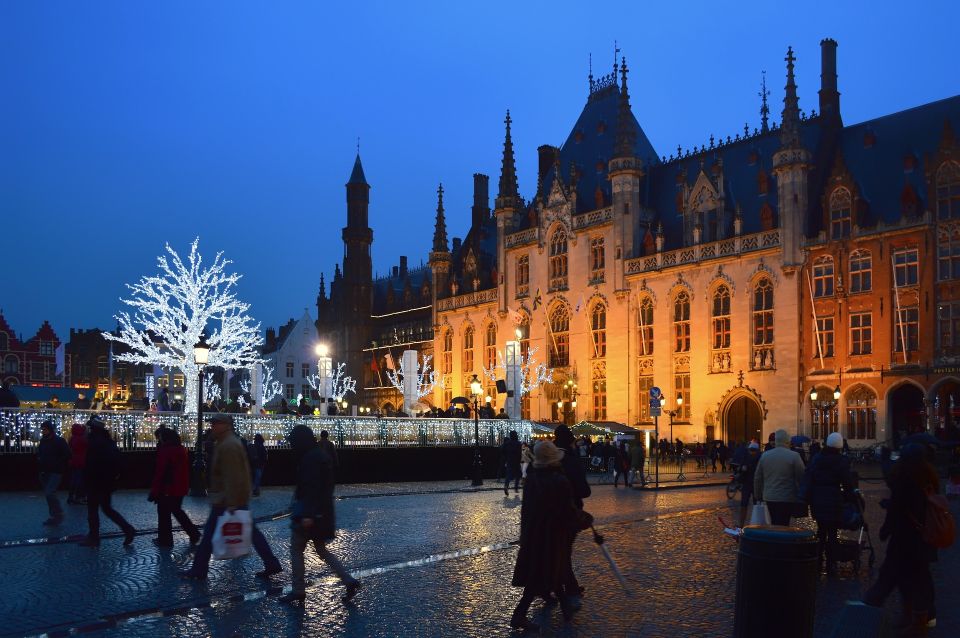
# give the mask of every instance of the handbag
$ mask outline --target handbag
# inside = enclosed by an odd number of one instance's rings
[[[232,512],[226,511],[218,518],[212,542],[212,558],[219,560],[224,560],[242,557],[250,553],[252,545],[252,530],[253,520],[249,510],[236,510]]]
[[[752,525],[771,525],[771,520],[768,508],[764,501],[760,501],[754,504],[749,524]]]

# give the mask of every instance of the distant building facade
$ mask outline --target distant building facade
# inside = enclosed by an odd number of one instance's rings
[[[2,313],[0,313],[0,379],[15,385],[27,385],[56,387],[62,385],[62,377],[57,373],[56,352],[62,342],[46,320],[33,336],[25,341],[18,337],[14,330],[10,327]]]

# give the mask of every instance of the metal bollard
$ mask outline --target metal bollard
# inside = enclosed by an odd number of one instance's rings
[[[780,638],[808,638],[813,637],[818,565],[818,544],[814,532],[800,528],[777,526],[747,526],[741,536],[738,556],[734,631],[733,638],[763,638],[773,636]]]

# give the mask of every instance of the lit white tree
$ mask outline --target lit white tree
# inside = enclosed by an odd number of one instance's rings
[[[206,339],[210,349],[207,365],[227,369],[243,369],[261,362],[259,348],[263,342],[259,327],[247,314],[250,305],[237,300],[234,289],[241,275],[225,271],[231,262],[218,253],[209,267],[203,268],[197,237],[193,242],[186,263],[167,243],[165,247],[168,254],[158,257],[159,275],[143,277],[138,283],[126,286],[133,292],[131,298],[120,301],[134,309],[133,315],[125,311],[115,317],[119,324],[119,335],[103,333],[104,338],[124,344],[130,351],[115,355],[116,360],[137,364],[151,364],[179,370],[185,378],[185,410],[197,410],[197,367],[194,361],[194,346],[205,332],[209,333]]]
[[[211,371],[204,374],[204,403],[209,403],[217,400],[221,398],[221,388],[214,380],[214,375]]]
[[[427,355],[422,358],[422,363],[418,362],[415,370],[405,370],[402,359],[398,370],[387,369],[386,373],[390,382],[400,393],[405,395],[406,383],[416,383],[416,393],[418,399],[431,394],[436,386],[444,387],[442,378],[438,380],[436,371],[431,369],[430,361],[433,355]]]
[[[553,369],[537,361],[535,357],[538,347],[533,346],[528,349],[526,357],[521,355],[519,361],[521,385],[521,395],[527,394],[544,384],[553,382]],[[497,364],[491,369],[483,368],[484,375],[491,381],[497,381],[499,371],[500,378],[505,377],[507,366],[502,351],[497,351]]]
[[[265,405],[275,397],[281,395],[283,388],[281,383],[273,379],[273,368],[265,363],[261,368],[262,379],[261,380],[261,399],[262,405]],[[253,397],[252,379],[246,375],[240,382],[240,386],[243,392]]]
[[[344,396],[348,393],[355,393],[356,381],[352,376],[344,374],[345,363],[340,361],[331,379],[330,390],[330,396],[338,403],[343,400]],[[312,388],[322,396],[323,392],[321,385],[322,380],[319,374],[311,375],[307,378]],[[318,372],[322,364],[318,360]]]

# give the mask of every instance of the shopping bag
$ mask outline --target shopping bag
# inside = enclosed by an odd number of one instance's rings
[[[224,512],[218,519],[212,541],[212,555],[214,559],[222,560],[238,558],[249,554],[251,550],[253,521],[249,510],[237,510],[233,512]]]
[[[750,523],[752,525],[771,525],[771,520],[768,508],[765,502],[761,501],[756,503],[753,507]]]

